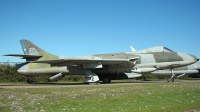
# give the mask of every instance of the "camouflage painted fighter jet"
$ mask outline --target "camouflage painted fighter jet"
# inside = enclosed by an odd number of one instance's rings
[[[178,52],[174,52],[168,48],[160,46],[146,49],[145,50],[119,53],[101,54],[87,56],[65,57],[53,55],[43,50],[35,45],[31,42],[27,40],[20,40],[20,41],[24,54],[8,54],[4,56],[11,56],[22,57],[22,59],[26,59],[26,63],[17,64],[17,72],[27,75],[38,75],[45,74],[54,75],[50,79],[53,81],[57,80],[63,77],[68,74],[74,75],[81,74],[85,74],[86,78],[86,82],[90,84],[97,84],[101,79],[105,83],[110,83],[111,80],[118,79],[123,79],[132,78],[136,77],[141,76],[142,73],[150,73],[159,70],[169,69],[173,70],[175,68],[185,66],[196,62],[200,59],[193,55]],[[174,77],[170,77],[167,81],[173,81]],[[173,72],[172,75],[173,76]]]

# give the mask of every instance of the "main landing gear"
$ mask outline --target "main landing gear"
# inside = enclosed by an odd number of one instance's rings
[[[111,81],[110,77],[104,77],[103,79],[103,83],[110,83]]]
[[[90,84],[88,85],[97,85],[101,83],[99,83],[99,79],[98,75],[97,75],[90,70],[87,70],[85,71],[86,75],[86,82]]]

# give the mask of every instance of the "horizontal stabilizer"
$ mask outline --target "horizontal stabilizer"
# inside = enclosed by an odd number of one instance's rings
[[[31,58],[39,58],[43,56],[39,55],[32,55],[18,54],[9,54],[5,55],[2,56],[8,56],[21,57],[24,59]]]

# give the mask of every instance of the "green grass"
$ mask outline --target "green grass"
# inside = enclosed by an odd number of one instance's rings
[[[123,111],[134,112],[160,112],[164,112],[168,111],[173,112],[180,112],[193,109],[200,109],[200,82],[176,82],[174,83],[152,83],[138,84],[116,85],[110,85],[102,86],[104,85],[90,86],[71,87],[51,88],[12,88],[0,89],[0,111],[5,112],[19,112],[23,111],[28,112],[38,112],[42,111],[47,112],[64,112],[68,111],[87,112],[95,112],[93,111],[102,112],[111,112],[115,111],[119,112]]]

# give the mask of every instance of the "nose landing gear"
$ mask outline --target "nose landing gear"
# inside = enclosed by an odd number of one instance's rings
[[[170,78],[167,79],[168,82],[174,82],[174,79],[175,75],[173,71],[173,69],[171,69],[171,74],[172,74]]]

